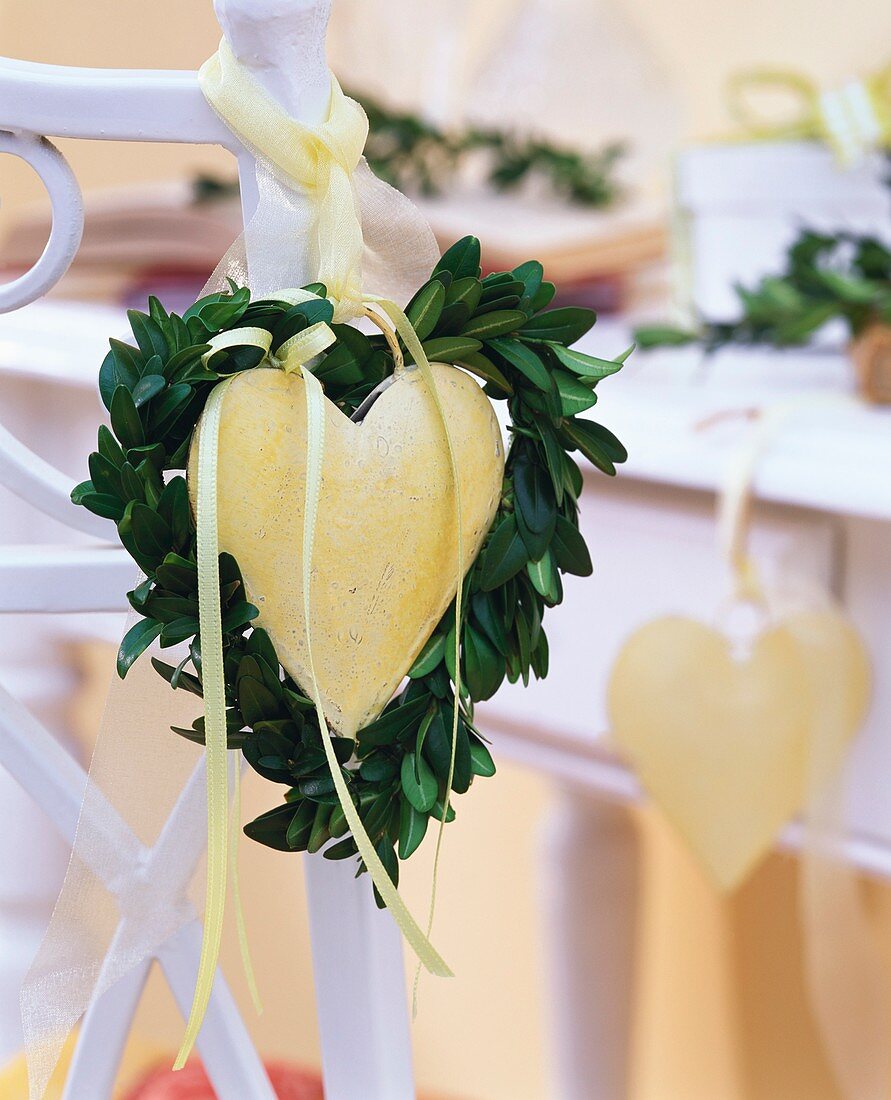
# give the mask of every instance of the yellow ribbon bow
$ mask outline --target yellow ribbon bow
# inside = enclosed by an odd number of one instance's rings
[[[730,78],[727,89],[728,110],[740,126],[742,137],[757,140],[783,140],[808,139],[826,141],[842,166],[851,166],[870,150],[891,146],[891,64],[863,78],[853,79],[837,88],[823,90],[807,76],[794,70],[763,68],[744,71]],[[781,118],[759,110],[754,100],[759,95],[784,97],[791,103],[788,112]]]
[[[335,307],[335,321],[345,321],[362,314],[361,264],[364,245],[352,175],[362,156],[369,125],[362,107],[344,94],[333,74],[328,118],[314,129],[295,121],[283,111],[236,58],[224,38],[216,54],[203,65],[199,73],[200,86],[209,103],[242,142],[283,176],[288,185],[306,194],[317,210],[316,237],[318,280],[324,284]]]

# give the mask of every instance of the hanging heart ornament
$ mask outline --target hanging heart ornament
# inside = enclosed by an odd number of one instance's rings
[[[615,743],[625,753],[643,783],[721,890],[736,888],[771,847],[779,830],[811,799],[815,782],[825,781],[863,720],[869,697],[869,662],[859,635],[840,611],[822,609],[800,611],[778,619],[751,639],[743,652],[722,632],[683,616],[666,617],[645,625],[626,642],[613,669],[607,700]],[[817,717],[830,679],[844,706],[830,732],[818,734],[833,743],[815,744]],[[813,766],[818,759],[822,775],[814,776]]]
[[[457,532],[454,488],[442,426],[419,370],[407,369],[378,397],[362,422],[353,422],[327,398],[322,490],[313,557],[312,618],[314,660],[327,718],[336,731],[350,737],[381,713],[457,592]],[[301,583],[303,518],[306,487],[306,396],[301,376],[260,367],[235,376],[223,399],[219,435],[218,482],[219,549],[233,554],[241,568],[249,600],[261,611],[256,624],[267,630],[283,666],[306,691],[309,685]],[[492,406],[476,382],[455,367],[433,364],[433,374],[450,429],[458,469],[463,520],[464,574],[476,557],[495,514],[501,494],[505,450]]]

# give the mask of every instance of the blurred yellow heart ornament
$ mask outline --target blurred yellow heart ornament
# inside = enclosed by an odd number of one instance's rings
[[[355,423],[325,398],[325,452],[313,557],[312,622],[314,663],[328,721],[342,735],[353,736],[380,713],[412,665],[454,596],[457,588],[455,494],[441,422],[419,371],[408,369],[376,399],[362,422]],[[222,400],[217,475],[219,549],[233,554],[242,570],[248,597],[261,611],[257,623],[268,631],[283,666],[306,691],[310,690],[301,582],[303,573],[302,540],[307,473],[305,384],[299,374],[263,367],[235,376]],[[490,402],[474,380],[453,366],[430,364],[450,431],[459,473],[464,555],[462,576],[478,552],[499,504],[505,458],[500,430]]]
[[[640,628],[623,646],[613,670],[608,697],[612,731],[617,746],[626,754],[645,787],[686,841],[716,885],[727,892],[738,886],[770,848],[779,830],[816,795],[839,762],[844,749],[862,721],[869,698],[869,663],[862,641],[850,622],[836,609],[827,607],[778,617],[740,652],[724,633],[693,619],[677,616],[662,618]],[[844,701],[837,722],[817,723],[826,683]]]

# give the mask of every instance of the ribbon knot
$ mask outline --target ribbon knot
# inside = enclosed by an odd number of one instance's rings
[[[206,99],[234,134],[295,191],[308,195],[316,209],[314,264],[320,281],[324,283],[335,306],[335,320],[343,323],[363,313],[361,298],[361,272],[364,247],[359,206],[353,175],[361,160],[368,129],[368,120],[361,106],[345,94],[332,74],[328,118],[316,128],[309,128],[284,113],[237,59],[224,39],[215,55],[202,66],[198,78]]]

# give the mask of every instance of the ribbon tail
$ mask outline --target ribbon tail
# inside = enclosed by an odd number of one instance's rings
[[[325,427],[324,394],[320,383],[310,371],[303,370],[307,407],[307,476],[303,539],[303,593],[307,656],[313,700],[318,716],[321,738],[330,772],[340,804],[361,857],[380,895],[421,964],[429,971],[439,976],[453,976],[451,971],[410,913],[389,876],[365,829],[348,789],[330,738],[313,657],[311,620],[312,559],[321,490]]]
[[[199,441],[197,507],[197,554],[202,677],[204,699],[207,785],[208,843],[206,901],[201,955],[192,1006],[184,1037],[173,1068],[182,1069],[191,1053],[208,1007],[219,956],[225,908],[229,805],[226,710],[220,594],[217,512],[217,475],[218,441],[222,401],[229,384],[228,378],[213,390],[207,402]]]
[[[240,885],[238,846],[240,838],[241,800],[241,785],[242,781],[240,761],[236,758],[232,762],[234,766],[234,794],[230,816],[229,857],[229,873],[239,946],[245,977],[253,1005],[258,1015],[262,1014],[263,1009],[251,954]]]
[[[388,316],[415,362],[430,393],[440,420],[447,447],[455,499],[457,546],[457,585],[455,602],[454,695],[449,767],[442,813],[437,832],[426,935],[431,936],[436,905],[439,864],[445,826],[449,812],[456,757],[461,691],[460,641],[463,612],[464,563],[463,520],[460,484],[455,449],[444,408],[441,401],[431,367],[418,335],[403,311],[393,301],[375,296],[366,296],[366,300],[378,305]],[[413,1011],[417,1011],[417,991],[420,972],[419,967],[415,976],[413,995]]]

